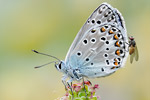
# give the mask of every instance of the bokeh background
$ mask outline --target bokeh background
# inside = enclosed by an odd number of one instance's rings
[[[83,0],[0,0],[0,100],[56,100],[64,95],[65,92],[63,84],[61,82],[61,78],[62,74],[56,70],[53,64],[44,67],[39,69],[34,69],[35,66],[43,64],[53,60],[54,59],[48,57],[36,54],[30,51],[33,49],[49,54],[57,56],[61,59],[65,59],[66,54],[71,44],[77,33],[82,26],[93,11],[103,2],[107,2],[120,11],[124,17],[128,33],[129,34],[134,36],[136,40],[139,51],[140,56],[139,61],[132,64],[129,63],[129,58],[124,68],[121,69],[114,74],[108,77],[96,79],[90,79],[93,84],[98,83],[100,87],[98,94],[102,100],[150,100],[150,37],[150,0]]]

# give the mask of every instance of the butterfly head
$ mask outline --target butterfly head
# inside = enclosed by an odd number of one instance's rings
[[[56,69],[61,72],[63,72],[65,69],[65,65],[64,61],[59,61],[61,62],[55,63],[55,65]]]

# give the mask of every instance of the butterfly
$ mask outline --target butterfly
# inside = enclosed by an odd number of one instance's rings
[[[75,80],[79,81],[85,77],[90,78],[95,78],[107,76],[112,74],[119,69],[124,66],[125,63],[128,56],[128,52],[127,52],[129,45],[125,44],[128,43],[128,38],[126,30],[125,23],[124,19],[121,14],[117,9],[112,7],[110,4],[106,3],[102,3],[91,15],[87,20],[78,33],[69,49],[69,50],[64,61],[57,58],[53,56],[45,54],[44,55],[50,56],[58,60],[56,61],[52,61],[56,63],[55,64],[56,69],[64,74],[62,78],[63,83],[67,82],[69,83]],[[38,53],[40,53],[34,50],[33,50],[34,52]]]
[[[130,60],[130,64],[131,62],[132,64],[134,57],[137,62],[139,58],[139,56],[137,46],[133,36],[130,36],[129,39],[129,48]]]

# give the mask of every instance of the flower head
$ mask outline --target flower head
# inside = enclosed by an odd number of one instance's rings
[[[85,100],[87,97],[88,99],[87,100],[98,100],[99,98],[99,96],[95,96],[96,92],[96,89],[100,88],[99,87],[98,83],[97,85],[96,83],[93,87],[92,84],[90,81],[84,81],[84,85],[82,81],[82,83],[78,83],[72,84],[71,89],[72,87],[72,93],[71,90],[68,86],[68,90],[66,92],[65,96],[62,96],[64,97],[59,100],[72,100],[73,97],[74,99],[75,100]],[[85,92],[86,89],[86,94]],[[84,86],[85,84],[85,88]]]

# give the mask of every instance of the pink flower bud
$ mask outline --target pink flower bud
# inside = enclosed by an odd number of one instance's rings
[[[98,89],[99,87],[98,83],[97,85],[96,83],[94,86],[94,89]]]

